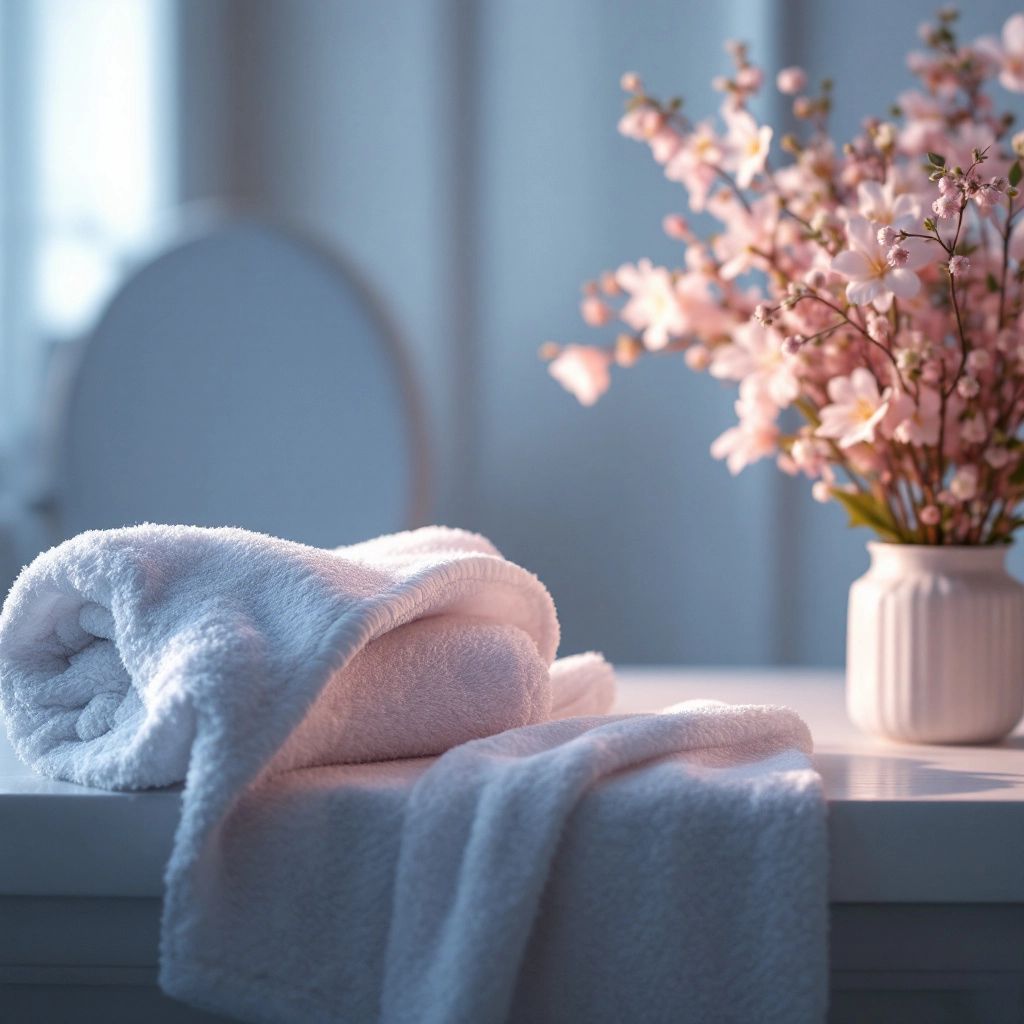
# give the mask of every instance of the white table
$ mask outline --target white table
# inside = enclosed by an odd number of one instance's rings
[[[994,747],[910,747],[862,737],[845,719],[840,674],[805,670],[632,669],[621,672],[619,711],[653,710],[693,697],[711,697],[734,703],[780,703],[796,709],[810,725],[829,806],[834,1020],[995,1022],[1024,1020],[1024,735]],[[0,738],[0,901],[5,923],[0,929],[0,980],[50,987],[74,964],[86,980],[120,991],[130,1009],[106,1003],[99,1018],[110,1024],[142,1018],[130,994],[151,983],[162,872],[180,810],[180,794],[173,790],[129,794],[104,792],[39,778],[19,763],[5,740]],[[146,1019],[154,1022],[208,1019],[167,1002],[145,1006]],[[73,1019],[83,1020],[79,997]]]

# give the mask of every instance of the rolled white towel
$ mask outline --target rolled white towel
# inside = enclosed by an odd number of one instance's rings
[[[485,537],[435,526],[328,551],[235,529],[148,525],[81,535],[39,556],[18,578],[0,616],[0,696],[11,739],[19,755],[43,774],[107,788],[141,788],[179,782],[191,771],[225,799],[263,770],[436,754],[467,740],[549,718],[560,672],[548,674],[560,636],[553,601],[536,576],[502,558]],[[590,703],[603,711],[609,708],[609,670],[599,659],[588,662],[596,683]],[[585,671],[565,672],[573,707],[587,705]]]

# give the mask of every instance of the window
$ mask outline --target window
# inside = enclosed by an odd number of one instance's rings
[[[0,443],[7,449],[34,433],[46,366],[54,346],[85,333],[127,267],[148,248],[175,193],[173,68],[174,6],[171,0],[9,0],[0,6],[0,125],[4,157],[0,164],[0,325]]]

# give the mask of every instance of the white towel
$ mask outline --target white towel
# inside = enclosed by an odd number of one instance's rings
[[[611,670],[594,654],[549,665],[557,644],[557,623],[548,593],[530,574],[502,560],[481,537],[432,529],[328,553],[233,530],[146,527],[82,536],[40,557],[21,575],[0,617],[0,697],[16,749],[42,772],[96,785],[134,788],[187,778],[181,822],[168,868],[161,947],[161,984],[174,996],[255,1022],[422,1021],[812,1021],[824,1003],[824,806],[806,755],[810,741],[796,717],[781,710],[692,705],[674,715],[542,722],[547,716],[605,711],[612,691]],[[333,764],[430,752],[516,725],[512,731],[456,747],[440,759]]]
[[[826,997],[826,859],[823,797],[808,758],[809,738],[797,716],[782,709],[691,702],[663,715],[580,718],[529,726],[456,748],[438,759],[327,767],[264,776],[219,823],[216,857],[184,865],[169,889],[171,932],[165,930],[161,981],[167,992],[200,1006],[265,1024],[360,1024],[364,1022],[586,1024],[822,1024]]]
[[[610,700],[610,669],[596,656],[570,662],[553,679],[566,682],[553,699],[549,670],[558,642],[558,622],[550,595],[535,576],[503,559],[484,537],[433,527],[328,552],[235,529],[145,526],[81,535],[38,557],[15,582],[0,618],[0,697],[13,744],[21,757],[43,774],[106,788],[142,788],[180,782],[189,772],[191,789],[209,813],[217,813],[277,755],[279,768],[435,754],[466,740],[548,718],[554,708],[591,702],[597,712]]]
[[[810,764],[811,737],[801,719],[784,708],[728,705],[707,701],[686,703],[659,715],[574,720],[531,726],[463,745],[440,758],[413,789],[404,822],[386,960],[381,1019],[385,1024],[476,1024],[643,1021],[647,1024],[738,1022],[821,1024],[826,1006],[826,871],[824,805],[819,779]]]

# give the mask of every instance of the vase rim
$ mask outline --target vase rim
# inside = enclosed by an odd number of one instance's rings
[[[875,540],[866,541],[866,545],[869,550],[881,549],[888,550],[904,550],[918,552],[965,551],[1000,551],[1005,552],[1014,547],[1015,541],[998,544],[914,544],[898,542]]]
[[[1004,571],[1010,545],[921,545],[874,541],[869,541],[867,546],[872,566],[883,571],[901,573],[913,570],[944,573],[953,572]]]

